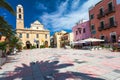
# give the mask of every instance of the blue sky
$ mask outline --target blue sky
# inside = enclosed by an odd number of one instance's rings
[[[24,8],[25,27],[28,27],[29,28],[31,23],[35,21],[35,20],[39,20],[43,25],[44,23],[45,28],[50,30],[51,34],[51,36],[54,32],[58,31],[65,30],[69,32],[71,32],[73,26],[82,19],[88,20],[89,19],[88,16],[88,9],[92,6],[96,4],[96,3],[100,1],[101,0],[6,0],[13,8],[16,12],[16,6],[19,4],[21,4]],[[4,16],[5,18],[9,23],[9,24],[13,25],[14,29],[16,26],[16,17],[10,14],[10,13],[3,9],[0,9],[0,15]]]

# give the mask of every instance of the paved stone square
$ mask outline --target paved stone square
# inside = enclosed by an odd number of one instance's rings
[[[0,69],[0,80],[120,80],[120,52],[114,52],[114,53],[107,50],[97,50],[93,51],[85,50],[67,49],[56,49],[46,48],[44,49],[38,49],[28,50],[24,50],[16,55],[12,55],[8,56],[8,58],[7,63],[2,66],[2,69]]]

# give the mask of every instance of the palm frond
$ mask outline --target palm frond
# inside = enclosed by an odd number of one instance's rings
[[[4,8],[14,15],[16,15],[15,11],[13,9],[10,5],[11,4],[9,4],[4,0],[0,0],[0,7]]]

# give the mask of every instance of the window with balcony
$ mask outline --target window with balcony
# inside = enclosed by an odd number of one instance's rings
[[[104,11],[104,9],[102,8],[99,9],[99,14],[97,16],[98,20],[99,19],[105,16]]]
[[[93,25],[91,25],[91,34],[96,34],[95,26]]]
[[[109,18],[110,27],[115,26],[115,22],[114,17],[110,17],[112,18]]]
[[[104,21],[101,21],[100,24],[100,28],[103,29],[104,29]]]
[[[111,11],[113,10],[113,3],[111,1],[108,5],[108,10]]]
[[[90,17],[91,20],[94,19],[94,14],[91,14]]]
[[[29,38],[29,34],[27,32],[26,37]]]
[[[103,8],[99,8],[101,9],[98,11],[100,11],[100,15],[104,15],[104,11]]]
[[[115,7],[113,6],[113,2],[109,2],[108,5],[108,9],[105,10],[106,15],[110,14],[111,13],[115,12]]]
[[[103,12],[103,8],[100,8],[100,15],[103,15],[104,11]]]

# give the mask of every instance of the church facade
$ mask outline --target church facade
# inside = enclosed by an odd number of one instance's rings
[[[38,48],[42,45],[46,45],[44,46],[46,47],[50,46],[50,31],[45,29],[44,30],[44,25],[43,25],[37,20],[32,23],[31,24],[30,28],[24,28],[24,10],[22,5],[18,5],[17,7],[17,11],[16,26],[16,31],[17,35],[21,40],[23,44],[23,48],[25,45],[29,50],[30,47],[34,45],[35,46]]]

